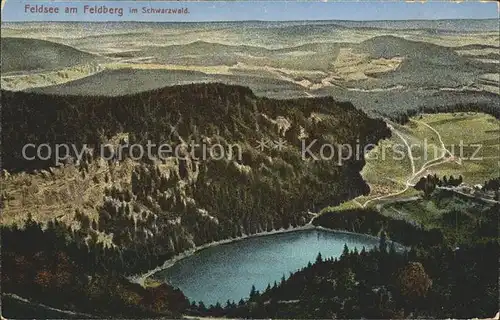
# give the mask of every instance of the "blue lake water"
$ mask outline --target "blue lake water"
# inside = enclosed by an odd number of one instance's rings
[[[242,298],[247,298],[253,284],[260,292],[267,287],[268,283],[279,282],[284,274],[287,278],[290,272],[294,272],[307,265],[309,261],[314,262],[319,251],[324,258],[340,256],[346,243],[351,251],[356,247],[359,251],[364,247],[368,250],[378,245],[378,239],[369,236],[312,229],[250,238],[204,249],[175,263],[172,267],[158,272],[153,278],[163,280],[181,289],[191,301],[203,301],[206,306],[220,302],[224,304],[228,299],[237,302]]]

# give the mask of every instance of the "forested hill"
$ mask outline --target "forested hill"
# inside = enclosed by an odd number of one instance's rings
[[[119,250],[121,254],[115,261],[109,249],[105,261],[115,268],[129,272],[144,271],[172,255],[208,242],[269,230],[306,224],[311,218],[308,212],[369,192],[359,173],[364,164],[363,154],[355,156],[339,164],[335,157],[331,160],[302,159],[302,139],[307,146],[314,138],[318,141],[311,150],[316,155],[322,143],[360,145],[361,154],[364,146],[389,136],[390,132],[383,121],[370,118],[350,104],[337,102],[330,98],[279,100],[256,97],[248,88],[218,84],[194,84],[164,88],[144,93],[112,98],[96,96],[57,96],[28,93],[2,92],[4,168],[9,171],[4,195],[5,205],[3,222],[7,224],[30,211],[35,221],[46,222],[56,217],[77,231],[78,238],[85,239],[85,243]],[[99,155],[98,144],[111,143],[116,149],[127,144],[146,144],[148,140],[156,144],[167,143],[174,146],[192,141],[210,147],[218,144],[234,150],[234,158],[223,157],[220,161],[211,156],[203,161],[199,148],[190,153],[192,147],[184,145],[181,157],[133,160],[129,157],[105,161]],[[86,144],[95,150],[86,154],[79,163],[71,162],[58,168],[48,168],[55,161],[29,161],[22,158],[21,148],[27,143],[42,144],[73,143],[78,146]],[[271,147],[261,150],[257,142],[262,141],[285,141],[282,148]],[[24,183],[33,187],[17,188]],[[106,153],[114,149],[107,147]]]
[[[148,139],[158,144],[180,142],[171,135],[171,126],[178,124],[176,131],[186,141],[192,140],[199,141],[205,137],[216,136],[230,142],[238,141],[252,143],[261,138],[277,139],[279,130],[289,142],[297,142],[301,129],[305,129],[311,140],[326,134],[335,143],[354,143],[359,137],[361,143],[375,141],[390,134],[383,122],[371,119],[347,102],[337,102],[329,97],[306,99],[277,100],[257,97],[246,87],[211,83],[174,86],[136,94],[117,97],[85,96],[61,96],[18,92],[2,91],[4,159],[3,167],[8,170],[21,171],[38,168],[55,163],[51,158],[46,165],[36,161],[25,161],[21,155],[22,147],[27,143],[39,144],[72,143],[79,145],[86,144],[92,147],[106,142],[118,133],[129,133],[129,143],[145,143]]]

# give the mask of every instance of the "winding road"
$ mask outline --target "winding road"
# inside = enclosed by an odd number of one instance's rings
[[[358,200],[353,200],[353,202],[362,208],[366,208],[369,203],[397,196],[406,192],[409,188],[414,186],[413,181],[430,168],[439,165],[452,161],[454,161],[461,165],[462,163],[461,159],[456,160],[451,151],[446,148],[441,135],[436,129],[424,122],[410,119],[410,121],[420,124],[425,126],[434,132],[438,138],[443,152],[440,157],[425,162],[417,172],[412,149],[407,139],[395,128],[390,120],[385,119],[387,125],[390,130],[401,139],[407,148],[408,154],[410,160],[412,173],[405,183],[405,188],[399,191],[392,193],[376,197],[368,200],[362,204]]]

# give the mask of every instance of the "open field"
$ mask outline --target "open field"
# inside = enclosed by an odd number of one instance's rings
[[[430,169],[429,173],[438,172],[442,175],[462,175],[466,184],[482,184],[485,180],[497,177],[500,169],[500,121],[492,117],[483,114],[467,113],[450,114],[442,114],[424,115],[421,121],[427,124],[439,132],[446,148],[457,160],[448,162]]]
[[[367,181],[371,189],[370,195],[356,198],[335,208],[328,208],[328,210],[335,209],[376,206],[389,202],[405,202],[419,196],[420,192],[415,190],[413,186],[421,177],[429,175],[463,177],[463,182],[468,185],[482,184],[487,180],[498,177],[500,166],[500,121],[491,116],[479,113],[461,113],[443,114],[425,114],[413,118],[405,125],[391,124],[393,134],[390,139],[382,140],[366,157],[366,164],[362,171],[363,178]]]
[[[89,64],[81,65],[73,66],[55,71],[49,71],[36,73],[5,76],[1,77],[1,88],[7,90],[20,90],[31,89],[39,87],[46,87],[64,84],[80,79],[85,78],[102,71],[101,67],[99,65]]]

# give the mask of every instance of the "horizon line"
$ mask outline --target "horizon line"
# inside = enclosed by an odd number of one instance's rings
[[[237,23],[252,22],[384,22],[417,21],[453,21],[476,20],[496,20],[500,20],[496,18],[445,18],[443,19],[380,19],[366,20],[344,19],[333,19],[329,20],[321,19],[287,20],[260,20],[256,19],[246,20],[215,20],[211,21],[207,20],[199,21],[160,21],[128,20],[123,20],[119,21],[113,20],[103,20],[99,21],[87,20],[78,21],[66,20],[46,20],[42,21],[30,20],[20,20],[6,21],[2,19],[1,23],[45,23],[49,22],[54,23],[122,23],[126,22],[145,23],[222,23],[233,22]],[[194,2],[209,1],[214,1],[212,0],[190,0]],[[146,2],[149,0],[130,0],[133,1],[142,1]],[[153,1],[164,1],[162,0],[150,0]],[[226,1],[224,0],[214,0],[217,1]],[[100,1],[98,0],[89,0],[92,1]],[[117,0],[120,1],[128,1],[126,0]],[[260,1],[268,1],[266,0],[257,0]],[[279,0],[284,1],[286,0]]]

